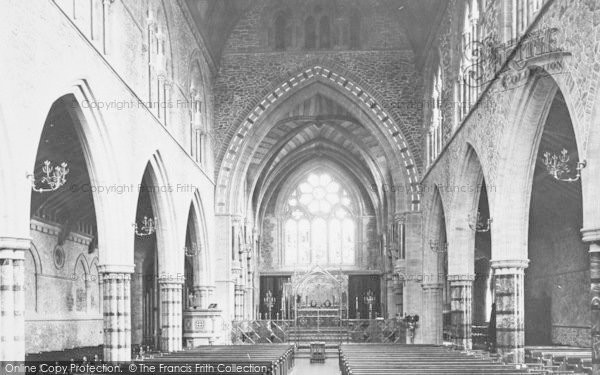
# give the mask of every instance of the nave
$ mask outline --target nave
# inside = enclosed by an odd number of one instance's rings
[[[0,361],[148,362],[253,357],[281,372],[399,373],[410,372],[600,373],[600,59],[600,0],[142,0],[43,0],[32,5],[13,0],[0,4],[0,70],[7,73],[0,90]],[[324,343],[326,363],[310,362],[314,342]]]

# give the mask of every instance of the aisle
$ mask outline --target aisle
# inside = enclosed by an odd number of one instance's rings
[[[338,356],[331,355],[326,359],[325,363],[310,363],[310,359],[302,357],[295,359],[295,365],[293,370],[290,375],[339,375],[340,373],[339,369]]]

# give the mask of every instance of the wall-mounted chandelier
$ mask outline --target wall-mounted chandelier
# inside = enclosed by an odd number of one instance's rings
[[[202,250],[202,245],[197,246],[199,247],[194,247],[188,248],[186,245],[183,249],[184,251],[184,255],[187,257],[192,257],[199,256]]]
[[[478,232],[487,232],[491,229],[492,218],[488,218],[487,220],[481,217],[480,213],[478,210],[476,218],[474,218],[469,214],[468,218],[468,222],[469,226],[473,231]]]
[[[567,150],[563,148],[563,149],[559,155],[548,152],[545,152],[542,159],[546,168],[547,172],[555,179],[559,181],[568,182],[574,182],[579,180],[581,176],[581,171],[586,165],[586,161],[584,160],[576,163],[576,175],[573,177],[562,177],[571,171],[568,165],[570,158]]]
[[[437,240],[430,240],[429,243],[430,247],[433,252],[440,253],[444,253],[446,252],[448,247],[448,243]]]
[[[155,218],[149,218],[145,216],[144,217],[142,222],[139,226],[137,222],[133,224],[135,233],[137,236],[144,237],[149,236],[155,233],[157,228],[157,219]]]
[[[51,162],[47,159],[43,164],[42,170],[44,174],[40,181],[39,185],[46,185],[46,187],[38,187],[38,184],[35,180],[34,174],[28,174],[27,176],[31,182],[32,190],[39,193],[55,191],[66,183],[66,176],[69,172],[68,166],[66,162],[63,162],[59,165],[53,167]]]

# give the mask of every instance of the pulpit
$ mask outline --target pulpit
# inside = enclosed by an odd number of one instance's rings
[[[186,348],[191,348],[203,345],[209,345],[225,343],[227,338],[224,329],[224,322],[222,318],[222,311],[218,309],[198,309],[190,308],[183,311],[183,340]]]

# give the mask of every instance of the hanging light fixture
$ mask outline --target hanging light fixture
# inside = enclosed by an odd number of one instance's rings
[[[579,180],[581,176],[581,170],[587,165],[585,160],[576,163],[576,175],[573,177],[562,177],[571,171],[568,164],[570,158],[567,150],[563,148],[559,155],[549,152],[545,152],[542,160],[549,175],[550,175],[556,180],[566,182],[574,182]]]
[[[144,217],[142,222],[139,226],[137,222],[133,224],[134,228],[134,231],[137,236],[144,237],[149,236],[155,233],[157,228],[157,219],[155,218],[149,218],[145,216]]]
[[[469,227],[474,231],[477,232],[487,232],[491,229],[492,218],[489,218],[486,220],[482,218],[479,211],[478,210],[477,215],[475,221],[469,213],[468,220]]]
[[[447,251],[448,243],[446,242],[442,242],[438,240],[430,240],[429,243],[430,247],[433,252],[440,253],[444,253]]]
[[[66,183],[66,176],[69,172],[68,166],[66,162],[63,162],[59,165],[53,167],[51,161],[47,160],[43,163],[42,171],[44,175],[41,179],[39,184],[35,180],[34,174],[27,174],[28,179],[30,179],[33,191],[41,193],[55,191]],[[38,185],[46,185],[48,187],[38,187]]]

